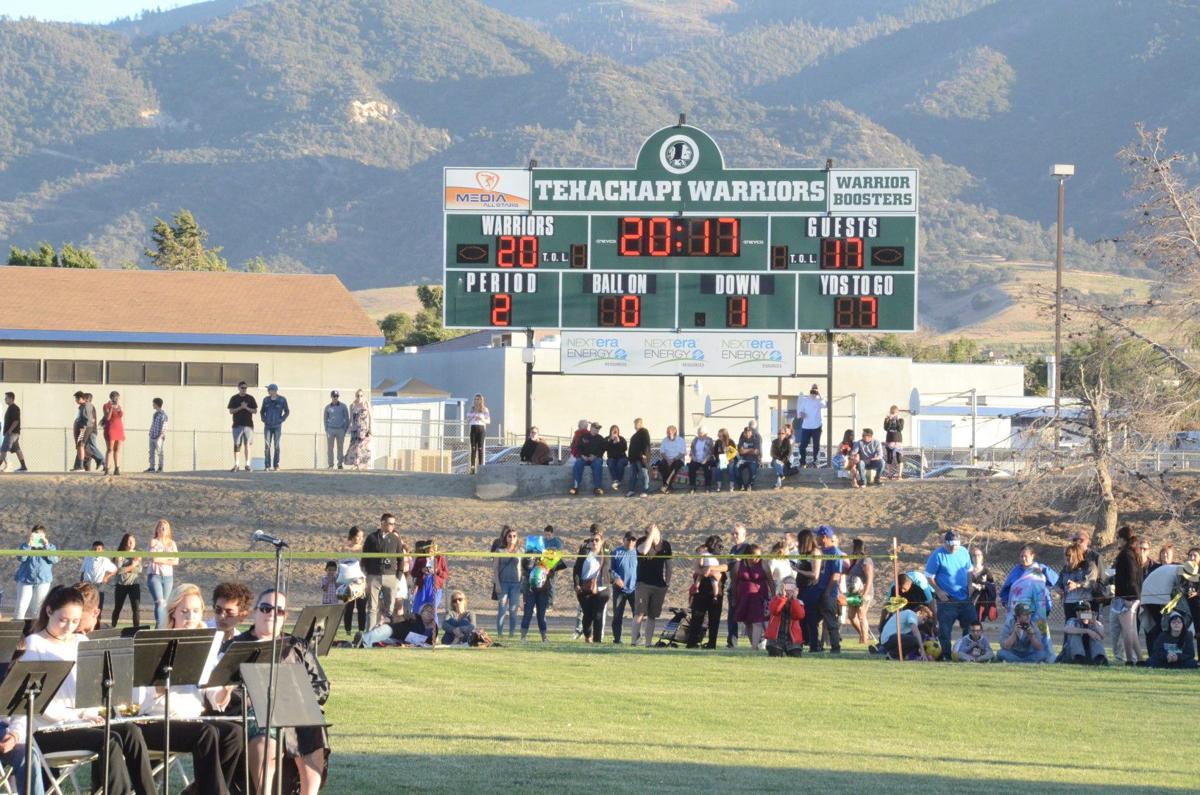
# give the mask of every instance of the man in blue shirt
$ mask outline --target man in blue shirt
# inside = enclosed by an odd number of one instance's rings
[[[819,606],[820,616],[829,640],[831,654],[840,654],[840,607],[838,598],[845,565],[842,552],[836,543],[836,535],[830,525],[822,525],[817,528],[816,534],[823,558],[821,562],[821,570],[816,586],[822,591]],[[823,651],[819,639],[810,639],[810,649],[814,651]]]
[[[621,644],[622,627],[626,604],[629,608],[630,616],[634,615],[637,566],[636,535],[627,531],[623,538],[623,545],[613,551],[611,562],[611,575],[613,590],[613,643]]]
[[[951,529],[944,536],[944,542],[930,556],[926,565],[926,574],[935,591],[940,642],[942,651],[940,659],[951,660],[952,632],[955,621],[959,623],[962,635],[969,633],[971,623],[975,618],[975,609],[969,598],[969,587],[972,562],[970,554],[962,547],[959,534]]]

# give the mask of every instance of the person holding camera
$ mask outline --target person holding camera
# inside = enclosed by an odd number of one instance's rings
[[[1091,665],[1109,665],[1105,652],[1105,629],[1102,623],[1096,619],[1089,601],[1076,602],[1074,615],[1068,619],[1064,628],[1064,646],[1058,659],[1060,663]]]
[[[53,565],[60,561],[58,556],[27,555],[18,557],[19,567],[16,574],[17,590],[17,606],[13,615],[14,619],[36,619],[41,605],[51,587],[53,580]],[[26,541],[19,546],[23,550],[57,550],[56,546],[48,541],[46,529],[40,524],[33,527]]]
[[[1015,605],[1009,616],[1002,634],[1004,638],[997,656],[1000,661],[1012,663],[1035,663],[1052,662],[1054,658],[1049,635],[1033,624],[1030,605],[1022,602]]]

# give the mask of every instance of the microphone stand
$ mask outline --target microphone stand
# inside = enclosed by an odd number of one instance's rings
[[[41,690],[41,683],[31,676],[27,681],[24,693],[24,698],[26,706],[25,768],[25,780],[24,795],[32,795],[32,782],[34,774],[41,776],[41,770],[35,771],[33,766],[34,724],[34,703]]]
[[[112,662],[111,651],[105,649],[104,654],[104,669],[102,683],[105,705],[105,743],[103,760],[104,782],[109,782],[110,764],[112,715],[113,708],[112,699],[112,689],[115,683]]]
[[[279,620],[278,607],[279,596],[283,594],[282,565],[283,548],[288,545],[281,542],[275,544],[275,613],[271,616],[272,638],[272,652],[270,661],[268,678],[266,735],[269,741],[274,717],[276,668],[278,663],[282,627],[277,630],[275,623]],[[282,794],[282,745],[284,738],[278,735],[275,740],[275,774],[272,789],[277,795]],[[267,785],[268,757],[264,752],[262,762],[262,780],[264,789]]]
[[[172,641],[160,671],[164,680],[164,716],[163,777],[161,789],[163,795],[169,795],[170,789],[169,779],[171,758],[170,743],[170,725],[171,721],[170,704],[171,677],[177,645],[177,641]]]

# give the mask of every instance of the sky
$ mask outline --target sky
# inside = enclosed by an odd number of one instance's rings
[[[32,17],[44,20],[75,22],[109,22],[116,18],[132,16],[145,9],[167,9],[189,4],[196,0],[0,0],[0,14],[15,18]]]

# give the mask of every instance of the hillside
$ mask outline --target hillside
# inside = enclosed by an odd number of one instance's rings
[[[439,280],[441,253],[439,186],[443,166],[524,164],[533,155],[545,166],[628,165],[645,135],[683,113],[715,136],[734,166],[867,165],[916,166],[923,170],[922,267],[927,277],[961,287],[973,278],[966,263],[998,257],[1022,261],[1050,257],[1052,184],[1041,177],[1054,139],[1085,140],[1101,165],[1080,159],[1080,177],[1070,183],[1069,224],[1088,231],[1083,240],[1067,237],[1071,268],[1147,275],[1120,247],[1086,238],[1118,236],[1110,217],[1125,200],[1115,151],[1132,133],[1132,113],[1153,123],[1180,122],[1183,146],[1196,103],[1191,82],[1159,79],[1152,108],[1134,83],[1180,67],[1187,7],[1147,0],[1138,23],[1127,25],[1128,5],[1112,0],[1114,15],[1084,14],[1087,32],[1127,62],[1129,77],[1112,87],[1116,67],[1072,73],[1081,87],[1051,103],[1034,79],[1043,42],[1033,21],[1051,25],[1059,12],[1010,0],[854,0],[834,5],[813,0],[689,0],[667,4],[649,0],[498,0],[446,3],[433,0],[212,0],[103,27],[0,21],[0,246],[71,241],[93,248],[111,268],[139,261],[154,217],[191,208],[235,267],[259,255],[275,270],[333,272],[355,290]],[[1086,35],[1066,40],[1055,62],[1078,63]],[[944,39],[964,42],[951,53],[913,43]],[[1097,97],[1118,91],[1120,114],[1100,109]],[[635,28],[655,46],[619,47]],[[1058,112],[1089,121],[1084,131],[1064,128]],[[1150,50],[1144,37],[1163,24],[1173,25]],[[1044,130],[1040,137],[1025,135],[1013,145],[1014,127]]]

